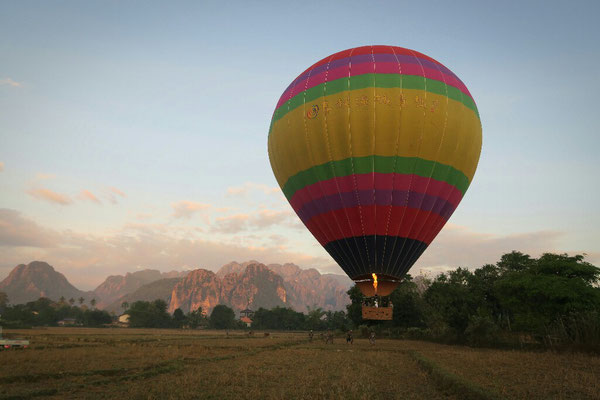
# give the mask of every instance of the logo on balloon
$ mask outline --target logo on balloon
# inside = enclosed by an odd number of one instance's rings
[[[313,105],[311,109],[307,111],[307,115],[306,113],[308,119],[312,119],[316,118],[319,112],[319,106],[315,104],[316,105]]]

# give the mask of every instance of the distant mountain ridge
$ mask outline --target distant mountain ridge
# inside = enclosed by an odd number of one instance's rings
[[[153,301],[157,299],[162,299],[169,305],[174,286],[184,278],[178,277],[180,278],[165,278],[154,281],[141,286],[134,291],[123,295],[103,309],[112,312],[119,313],[123,311],[122,303],[126,302],[130,305],[136,301]]]
[[[40,261],[33,261],[26,265],[22,264],[15,267],[5,279],[0,282],[0,291],[7,294],[10,303],[15,304],[21,304],[36,300],[41,297],[46,297],[56,301],[63,297],[67,300],[71,298],[76,299],[82,297],[87,300],[93,298],[93,292],[85,292],[76,288],[68,281],[64,275],[56,271],[48,263]]]
[[[307,306],[312,307],[314,306],[323,308],[325,310],[345,310],[346,305],[350,303],[347,293],[348,289],[353,286],[353,281],[344,275],[330,274],[321,274],[315,269],[302,269],[298,266],[292,263],[287,263],[283,264],[268,264],[266,267],[283,278],[287,296],[286,305],[298,311],[303,312],[307,310]],[[248,266],[254,264],[261,264],[253,260],[241,263],[232,262],[225,265],[215,273],[219,277],[223,277],[232,273],[241,273]]]
[[[283,277],[288,295],[288,304],[297,311],[305,312],[308,307],[319,307],[330,311],[345,310],[346,305],[350,303],[347,293],[348,289],[353,285],[353,281],[347,277],[342,275],[326,274],[322,275],[315,269],[302,269],[296,265],[291,263],[281,264],[270,264],[266,267]]]
[[[269,308],[277,306],[285,306],[287,296],[282,278],[274,273],[263,264],[257,263],[251,263],[241,272],[231,272],[221,277],[214,272],[203,269],[193,270],[180,282],[174,287],[169,308],[172,313],[177,307],[186,312],[202,307],[204,311],[209,312],[218,304],[225,304],[239,311],[247,307],[256,308],[262,307]]]
[[[57,301],[61,296],[67,299],[83,297],[88,301],[95,297],[97,307],[120,314],[122,302],[132,303],[139,300],[149,301],[161,298],[168,303],[170,312],[180,307],[185,312],[201,307],[209,313],[216,304],[226,304],[239,311],[247,307],[255,309],[260,307],[271,308],[277,306],[290,307],[298,311],[305,312],[307,307],[320,307],[326,310],[343,310],[350,301],[346,292],[353,284],[347,276],[332,274],[321,274],[315,269],[303,269],[292,263],[266,265],[253,260],[242,263],[234,262],[223,265],[216,273],[205,269],[197,269],[193,271],[173,271],[164,273],[151,269],[110,276],[93,291],[85,292],[78,290],[59,272],[47,263],[36,261],[26,265],[22,264],[14,268],[6,279],[0,282],[0,291],[6,292],[12,304],[26,303],[45,296]]]
[[[162,273],[158,270],[150,269],[146,269],[123,275],[112,275],[106,278],[106,280],[95,289],[94,292],[98,301],[97,307],[101,308],[105,308],[123,296],[132,293],[144,285],[166,278],[172,278],[183,277],[190,271],[173,271]]]

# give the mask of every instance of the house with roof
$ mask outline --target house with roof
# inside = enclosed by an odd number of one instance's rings
[[[251,327],[252,322],[253,322],[251,318],[253,317],[254,313],[251,309],[247,308],[241,311],[240,312],[240,321],[246,324],[247,327]]]

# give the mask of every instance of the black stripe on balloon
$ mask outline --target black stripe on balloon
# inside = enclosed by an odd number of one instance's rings
[[[382,273],[399,278],[405,275],[425,250],[427,247],[427,243],[412,239],[400,237],[379,235],[376,241],[374,235],[368,236],[351,237],[333,241],[328,243],[324,246],[325,250],[330,254],[351,279],[358,278],[357,271],[363,271],[367,270],[371,273]],[[367,265],[356,265],[346,258],[341,258],[337,255],[341,253],[342,249],[347,249],[352,248],[359,254],[361,259],[371,261],[371,266]],[[395,265],[374,265],[375,260],[386,261],[395,261]],[[399,245],[393,247],[384,245],[386,240],[390,241],[397,240]],[[356,246],[357,242],[362,244],[366,243],[366,246]]]

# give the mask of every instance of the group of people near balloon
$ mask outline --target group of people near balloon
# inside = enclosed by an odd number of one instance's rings
[[[321,332],[320,335],[321,339],[327,344],[329,343],[333,344],[334,334],[330,329],[325,333]],[[352,345],[354,342],[353,331],[349,330],[346,334],[346,343]],[[375,343],[375,331],[371,330],[369,334],[369,343],[374,346]],[[310,330],[309,335],[309,342],[313,342],[314,334],[313,330]]]

